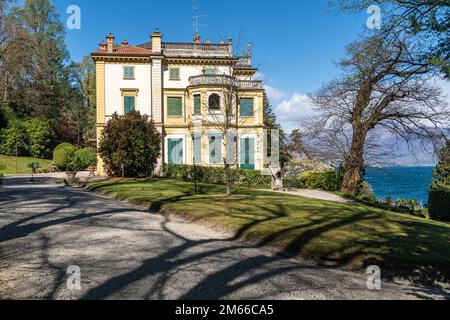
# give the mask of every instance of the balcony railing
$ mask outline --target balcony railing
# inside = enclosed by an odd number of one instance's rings
[[[194,76],[189,78],[190,86],[207,85],[229,86],[233,86],[242,89],[263,89],[263,82],[255,80],[240,80],[230,76],[224,75],[202,75],[198,76]]]
[[[232,45],[227,43],[162,43],[162,48],[165,54],[169,56],[199,55],[200,56],[204,55],[207,56],[232,56]]]
[[[263,89],[263,81],[257,80],[240,80],[239,83],[239,88],[244,89]]]

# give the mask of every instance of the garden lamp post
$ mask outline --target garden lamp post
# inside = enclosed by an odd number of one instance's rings
[[[34,173],[37,168],[37,163],[34,163],[34,161],[31,165],[31,172],[32,170],[31,174],[32,174],[30,181],[32,182],[35,182],[34,177]]]

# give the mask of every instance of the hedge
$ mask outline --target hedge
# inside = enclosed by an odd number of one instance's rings
[[[294,179],[285,179],[284,184],[287,187],[302,189],[325,190],[323,191],[335,192],[340,190],[343,179],[342,174],[332,170],[325,172],[310,172],[303,174],[300,178]]]
[[[442,221],[450,221],[450,189],[436,188],[432,187],[429,192],[429,200],[428,204],[429,214],[432,219]]]
[[[195,166],[185,165],[165,164],[163,167],[163,175],[167,178],[190,182],[194,182],[194,176],[198,182],[213,184],[225,184],[225,172],[224,168],[218,167],[213,167]],[[262,175],[260,171],[254,170],[249,170],[235,169],[231,169],[234,184],[244,186],[262,188],[271,188],[272,177],[268,176]]]

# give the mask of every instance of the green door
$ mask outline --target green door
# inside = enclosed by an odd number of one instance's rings
[[[174,139],[170,138],[168,140],[168,163],[171,164],[184,164],[184,152],[183,139],[179,138]]]
[[[240,139],[240,165],[241,169],[248,170],[254,170],[255,168],[255,150],[254,152],[255,144],[255,139],[251,138],[244,138]]]

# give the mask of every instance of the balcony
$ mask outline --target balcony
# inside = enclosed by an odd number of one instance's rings
[[[225,75],[201,75],[199,76],[194,76],[189,78],[190,86],[208,85],[227,86],[233,86],[243,90],[248,89],[263,89],[263,82],[256,80],[239,80],[233,77]]]
[[[171,57],[190,57],[194,56],[217,57],[232,57],[232,45],[227,43],[162,43],[162,48],[166,56]]]

